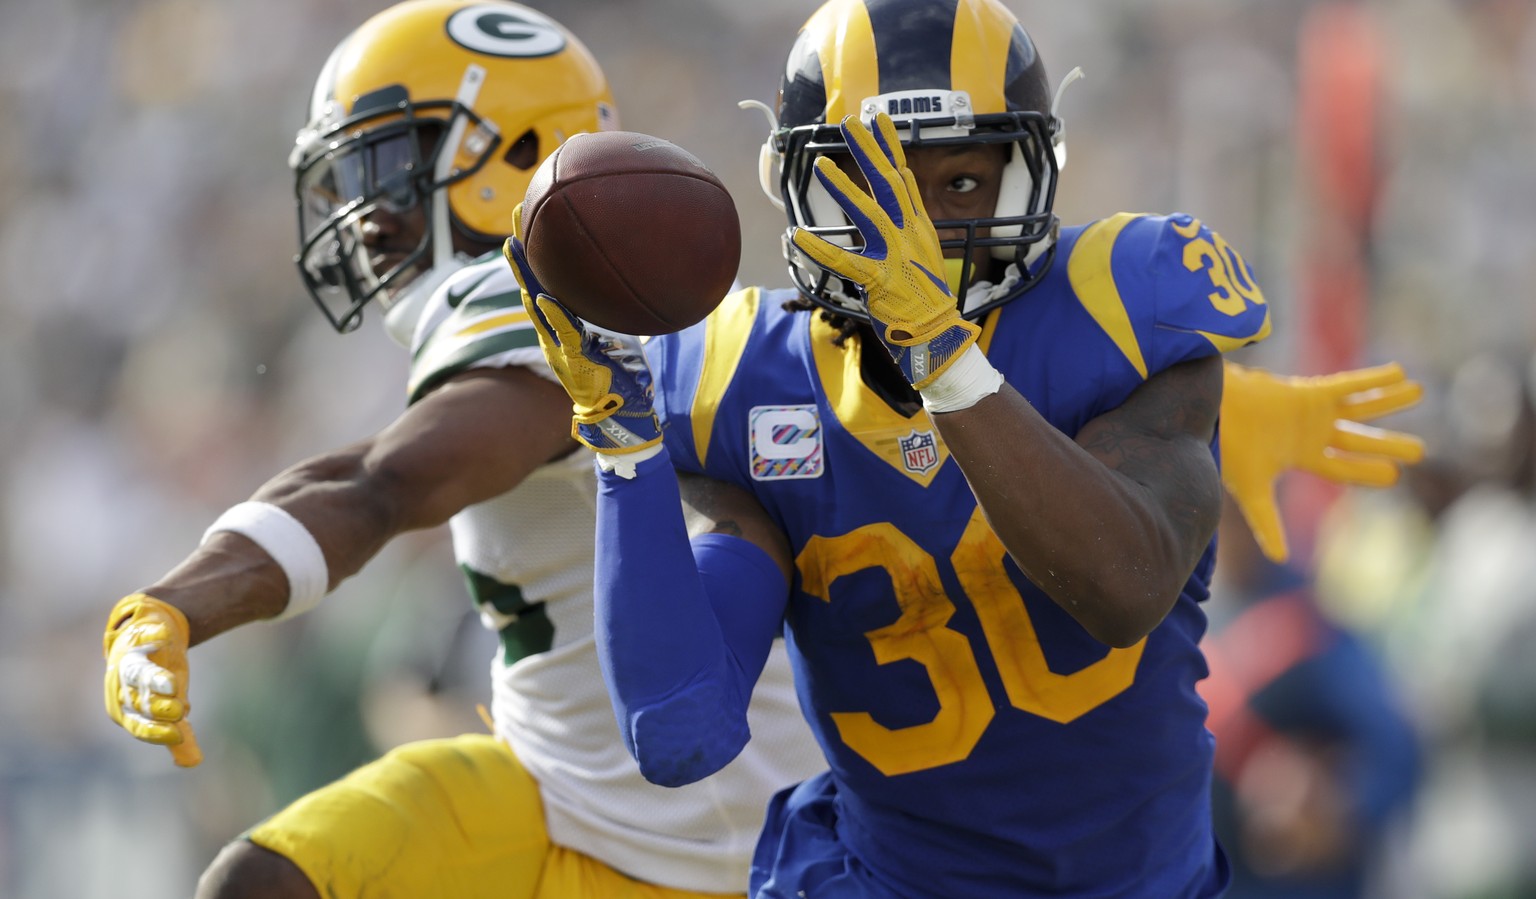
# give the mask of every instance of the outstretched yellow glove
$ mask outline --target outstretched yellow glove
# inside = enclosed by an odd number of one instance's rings
[[[110,612],[102,647],[106,658],[105,703],[108,716],[138,740],[168,746],[174,763],[183,767],[197,766],[203,758],[191,725],[186,719],[190,706],[187,700],[189,625],[183,612],[153,597],[138,592],[120,600]]]
[[[947,283],[944,259],[937,233],[924,208],[921,196],[890,117],[880,112],[873,133],[853,116],[846,117],[839,126],[855,161],[870,186],[869,194],[860,189],[825,155],[815,161],[815,174],[860,233],[864,246],[858,253],[835,245],[798,227],[791,238],[796,246],[822,267],[863,287],[870,317],[878,326],[876,332],[914,388],[922,390],[949,367],[978,338],[980,327],[963,319]]]
[[[1397,482],[1403,464],[1415,464],[1423,458],[1423,442],[1415,436],[1361,424],[1413,406],[1422,398],[1422,385],[1407,378],[1398,363],[1313,377],[1280,376],[1227,361],[1221,416],[1221,452],[1223,480],[1266,556],[1277,563],[1288,559],[1288,548],[1276,501],[1275,481],[1287,469],[1301,469],[1340,483],[1384,487]]]
[[[629,454],[658,445],[662,440],[659,421],[653,410],[653,380],[637,339],[588,331],[581,321],[545,290],[530,267],[520,238],[515,234],[504,243],[503,253],[522,289],[522,302],[530,317],[546,361],[572,400],[573,412],[572,436],[580,443],[609,456]],[[514,223],[521,220],[521,206],[513,214]]]

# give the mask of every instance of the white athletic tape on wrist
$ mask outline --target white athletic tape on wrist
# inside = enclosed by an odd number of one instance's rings
[[[923,405],[930,414],[952,412],[968,408],[1000,390],[1004,380],[1001,374],[993,367],[979,347],[973,344],[947,370],[921,391]]]
[[[247,501],[228,508],[207,530],[201,540],[205,545],[216,532],[227,531],[244,535],[260,547],[283,569],[289,584],[290,592],[287,605],[279,615],[269,620],[279,621],[298,616],[314,608],[328,592],[329,575],[326,560],[318,543],[302,522],[280,507],[267,502]]]
[[[638,464],[659,454],[664,446],[658,442],[654,445],[638,451],[622,454],[613,454],[601,452],[595,452],[597,466],[604,471],[613,473],[627,480],[636,477]]]

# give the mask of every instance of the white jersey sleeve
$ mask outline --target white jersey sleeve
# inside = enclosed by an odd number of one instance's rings
[[[540,467],[510,492],[462,510],[450,520],[455,556],[485,625],[499,635],[501,648],[491,666],[494,728],[539,783],[550,839],[644,880],[681,889],[715,893],[740,893],[746,886],[750,860],[769,798],[777,791],[824,769],[826,764],[799,711],[784,644],[777,640],[755,691],[749,713],[753,739],[737,759],[706,781],[671,790],[646,782],[622,744],[597,660],[592,593],[596,488],[590,453],[580,450]],[[478,368],[523,366],[551,379],[514,275],[499,255],[486,255],[450,277],[430,298],[415,333],[408,399],[414,403],[453,375]]]
[[[497,253],[490,253],[458,271],[434,292],[424,309],[414,337],[407,400],[414,403],[451,376],[473,369],[524,366],[553,381],[554,376],[545,363],[527,311],[523,308],[520,288],[507,262]]]

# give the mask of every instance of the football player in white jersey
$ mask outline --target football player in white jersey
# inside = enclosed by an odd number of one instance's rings
[[[201,757],[188,719],[186,648],[250,621],[282,619],[305,612],[399,533],[449,522],[473,598],[503,644],[493,669],[495,733],[410,744],[293,804],[229,845],[200,881],[199,898],[272,897],[682,896],[741,892],[768,796],[826,766],[798,711],[782,649],[776,647],[754,694],[749,748],[708,781],[671,791],[646,784],[621,742],[594,655],[591,595],[594,487],[590,455],[573,451],[569,400],[544,363],[510,270],[496,252],[536,165],[570,134],[618,126],[606,80],[587,50],[557,23],[513,3],[409,0],[372,18],[339,45],[324,69],[293,155],[300,214],[300,271],[310,291],[337,331],[352,331],[375,300],[390,334],[411,350],[407,411],[377,435],[285,470],[217,520],[184,563],[111,609],[105,634],[107,712],[137,739],[168,746],[179,765],[195,765]],[[1321,454],[1349,397],[1387,382],[1282,382],[1255,372],[1250,405],[1272,422],[1279,402],[1313,425],[1310,448]],[[1255,429],[1246,442],[1245,510],[1269,521],[1273,477],[1298,456],[1275,452]]]
[[[303,280],[337,331],[351,331],[375,302],[391,335],[411,349],[407,410],[376,436],[292,466],[220,517],[181,565],[112,609],[106,635],[108,714],[141,740],[168,745],[179,765],[196,765],[200,755],[188,721],[186,648],[250,621],[285,619],[309,609],[401,532],[450,522],[456,555],[483,620],[502,640],[492,668],[494,732],[409,744],[292,804],[226,847],[200,880],[199,899],[242,897],[675,897],[744,892],[751,853],[770,794],[825,767],[798,709],[782,647],[774,652],[754,699],[754,746],[713,781],[674,791],[646,783],[623,746],[594,655],[592,598],[594,478],[589,454],[573,452],[570,401],[546,367],[511,273],[497,251],[537,164],[573,133],[618,127],[608,83],[589,51],[558,23],[513,2],[408,0],[370,19],[338,45],[321,74],[291,160],[296,175]]]

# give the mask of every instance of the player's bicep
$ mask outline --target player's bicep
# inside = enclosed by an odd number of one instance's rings
[[[679,471],[678,478],[685,520],[690,537],[716,533],[743,538],[764,550],[789,581],[792,569],[792,555],[786,535],[751,493],[738,486],[702,475]]]
[[[1169,524],[1169,537],[1175,542],[1179,555],[1193,565],[1207,546],[1218,522],[1221,500],[1220,474],[1210,448],[1219,412],[1222,387],[1222,357],[1213,355],[1172,366],[1154,375],[1133,392],[1122,405],[1088,422],[1077,435],[1077,443],[1109,468],[1143,488]]]
[[[467,506],[499,495],[515,487],[535,469],[570,450],[570,403],[562,388],[525,368],[474,369],[449,379],[412,405],[375,438],[363,464],[373,487],[397,498],[407,527],[422,527],[440,523]]]

